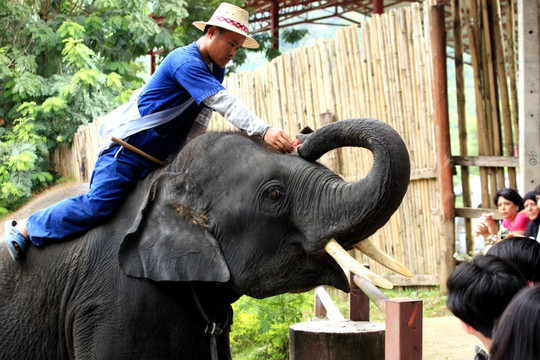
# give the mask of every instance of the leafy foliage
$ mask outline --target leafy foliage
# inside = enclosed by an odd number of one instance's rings
[[[90,0],[80,1],[34,0],[0,1],[0,156],[2,160],[0,167],[0,213],[15,209],[31,192],[54,181],[46,159],[51,149],[70,144],[78,128],[127,101],[132,91],[142,86],[145,80],[140,75],[144,66],[139,59],[153,49],[163,49],[158,62],[175,48],[195,41],[202,33],[191,24],[194,19],[208,19],[222,0],[199,1],[193,0]],[[238,64],[246,60],[246,52],[240,51],[235,60]],[[270,41],[269,37],[261,35],[261,41]],[[263,44],[262,50],[267,51],[271,46]],[[241,0],[230,1],[242,5]]]
[[[284,360],[289,358],[289,326],[305,320],[312,311],[313,303],[313,293],[303,293],[301,294],[284,294],[260,300],[244,296],[234,304],[235,318],[231,333],[231,345],[235,358],[275,360]]]

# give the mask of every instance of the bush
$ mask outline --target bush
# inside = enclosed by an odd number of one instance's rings
[[[313,292],[298,294],[284,294],[260,300],[245,296],[238,300],[233,306],[235,314],[231,334],[231,346],[234,358],[239,360],[244,359],[284,360],[289,358],[289,326],[306,320],[313,313]]]

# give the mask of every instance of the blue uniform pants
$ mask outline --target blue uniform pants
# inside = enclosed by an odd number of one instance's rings
[[[30,239],[35,245],[40,246],[48,239],[63,239],[83,232],[106,220],[120,205],[123,200],[142,178],[155,166],[147,160],[119,146],[114,146],[107,150],[98,158],[91,178],[89,192],[63,200],[30,216],[26,224]]]
[[[97,159],[91,178],[89,192],[75,197],[69,198],[37,212],[28,218],[26,226],[30,239],[35,246],[41,246],[49,239],[59,240],[87,231],[108,219],[119,207],[126,196],[136,186],[137,182],[158,166],[152,162],[122,147],[115,145],[104,151]],[[152,129],[145,130],[128,137],[125,141],[145,152],[161,160],[165,161],[169,155],[176,152],[184,145],[186,135],[194,120],[184,121],[180,120],[169,122]],[[190,118],[195,119],[197,113]]]

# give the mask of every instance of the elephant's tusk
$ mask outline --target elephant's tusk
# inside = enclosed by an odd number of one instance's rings
[[[331,256],[341,265],[346,268],[353,273],[358,275],[376,285],[383,288],[388,289],[393,289],[393,284],[387,280],[376,274],[372,272],[362,265],[344,250],[342,246],[335,240],[331,239],[325,247],[326,252]]]
[[[370,241],[370,240],[367,239],[355,244],[354,247],[361,252],[378,263],[400,274],[410,278],[412,275],[411,271],[399,262],[387,254],[380,250]]]

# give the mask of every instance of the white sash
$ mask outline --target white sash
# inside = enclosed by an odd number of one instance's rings
[[[103,139],[103,143],[99,150],[98,157],[105,150],[115,143],[110,138],[115,137],[120,139],[124,139],[131,135],[139,132],[148,129],[158,126],[176,118],[190,106],[194,101],[193,97],[185,102],[173,108],[150,114],[142,117],[138,109],[138,98],[143,89],[141,88],[133,92],[133,93],[128,103],[122,105],[106,115],[98,119],[98,133]]]

